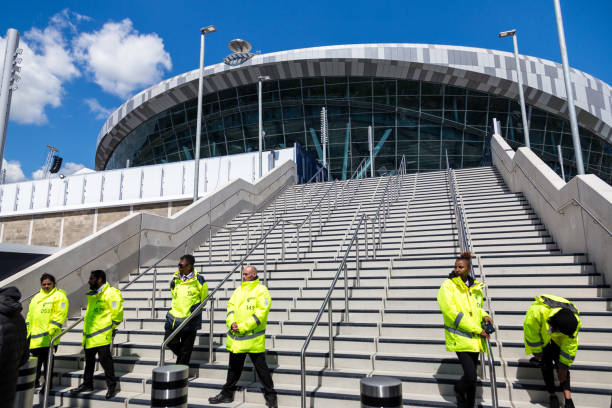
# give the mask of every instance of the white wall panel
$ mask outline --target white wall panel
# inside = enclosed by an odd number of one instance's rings
[[[19,183],[18,189],[17,206],[17,211],[22,211],[30,209],[31,194],[33,186],[31,182],[30,183],[24,182],[26,183]]]
[[[171,166],[164,167],[163,188],[163,196],[174,196],[182,194],[183,186],[183,163],[173,163],[173,165]]]
[[[123,181],[122,196],[122,200],[133,200],[140,199],[140,188],[143,169],[139,168],[132,168],[124,170],[123,174],[124,176]]]
[[[39,180],[32,183],[34,187],[34,193],[32,209],[41,209],[47,207],[47,202],[49,195],[50,180]]]
[[[102,184],[102,173],[92,173],[85,176],[86,181],[85,186],[85,193],[84,195],[85,199],[84,203],[96,203],[100,202],[100,195]]]
[[[143,173],[142,198],[146,198],[161,197],[162,187],[162,166],[153,166],[149,167],[143,168]]]
[[[85,176],[81,175],[66,178],[68,181],[66,206],[80,205],[82,204],[83,194],[83,187]]]
[[[0,203],[0,210],[2,213],[7,212],[11,212],[14,210],[14,206],[16,201],[17,184],[8,184],[0,187],[2,190],[2,195]]]
[[[120,192],[121,186],[122,170],[114,170],[112,171],[104,172],[104,178],[102,197],[102,202],[112,202],[120,200]]]
[[[66,179],[62,180],[58,179],[51,179],[51,187],[49,203],[49,208],[55,208],[64,206],[64,200],[66,187],[68,182]]]

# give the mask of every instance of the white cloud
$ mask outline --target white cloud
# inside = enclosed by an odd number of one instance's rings
[[[23,181],[26,179],[22,169],[19,161],[8,161],[4,158],[2,161],[2,170],[6,170],[5,183],[13,183]]]
[[[43,29],[33,28],[21,38],[19,47],[23,49],[21,68],[21,81],[17,83],[18,89],[13,93],[11,107],[11,119],[24,124],[43,124],[47,122],[45,107],[59,107],[64,93],[63,83],[79,76],[80,72],[75,64],[62,30],[68,24],[72,24],[70,20],[71,15],[69,11],[65,10],[52,17],[48,26]],[[0,51],[3,56],[6,40],[0,37]]]
[[[170,70],[172,66],[170,55],[165,51],[163,41],[156,33],[146,34],[141,34],[133,28],[132,20],[126,18],[120,22],[108,22],[98,31],[80,34],[73,42],[74,54],[78,61],[84,65],[87,71],[93,75],[93,80],[105,91],[123,98],[127,97],[135,90],[159,81],[165,71]]]
[[[88,98],[83,101],[89,108],[91,112],[96,114],[95,119],[107,119],[109,115],[113,112],[113,109],[104,107],[99,103],[97,99],[93,98]]]
[[[82,169],[86,167],[82,164],[71,162],[67,162],[62,164],[62,166],[59,172],[54,174],[50,174],[51,178],[59,177],[59,173],[65,176],[69,176]],[[33,180],[38,180],[44,178],[44,166],[39,169],[35,171],[31,174]]]

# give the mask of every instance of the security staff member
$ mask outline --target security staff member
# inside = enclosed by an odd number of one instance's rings
[[[165,327],[165,338],[167,338],[192,312],[208,295],[208,285],[203,276],[194,269],[195,259],[192,255],[186,254],[180,258],[178,266],[179,270],[174,275],[170,283],[170,288],[172,300],[170,309],[166,316]],[[181,331],[167,345],[177,357],[176,364],[180,364],[189,365],[191,355],[197,332],[201,327],[202,317],[202,312],[200,311],[199,315],[192,318]]]
[[[491,319],[486,311],[482,307],[484,286],[481,282],[474,280],[470,273],[472,268],[471,261],[472,256],[470,252],[464,252],[456,259],[454,269],[440,287],[437,298],[443,317],[447,350],[456,352],[463,369],[464,374],[454,387],[458,407],[474,407],[475,403],[476,385],[477,374],[476,369],[479,353],[486,351],[486,339],[491,336],[483,329],[483,322],[492,323]]]
[[[84,380],[80,386],[71,390],[70,394],[76,394],[86,391],[93,391],[93,378],[96,354],[105,373],[107,387],[106,400],[110,399],[117,394],[117,380],[115,376],[110,345],[116,329],[123,319],[123,299],[120,291],[107,283],[105,271],[99,270],[93,270],[89,279],[90,290],[87,294],[88,302],[84,320],[83,335],[83,345],[85,349],[85,357]]]
[[[210,404],[228,403],[233,401],[235,389],[242,372],[246,356],[248,353],[263,386],[265,399],[267,407],[277,407],[277,397],[270,372],[265,360],[265,332],[268,314],[271,306],[271,299],[267,288],[261,284],[257,276],[257,269],[253,266],[246,266],[242,272],[243,281],[240,287],[236,288],[227,304],[227,311],[226,324],[229,330],[227,334],[226,348],[230,351],[229,367],[226,382],[221,392],[216,396],[209,398]]]
[[[573,362],[578,348],[578,333],[581,323],[578,310],[569,300],[553,295],[542,294],[536,298],[528,310],[524,322],[525,353],[535,355],[530,360],[532,365],[541,368],[546,388],[549,394],[549,402],[551,407],[559,407],[559,402],[555,392],[555,388],[553,372],[553,363],[556,368],[560,384],[564,394],[566,408],[575,408],[571,396],[569,368]]]
[[[62,327],[67,317],[69,307],[69,303],[65,292],[57,287],[55,277],[49,274],[43,274],[40,279],[41,285],[41,291],[30,301],[28,312],[26,316],[27,333],[29,340],[30,353],[38,359],[36,371],[35,387],[40,387],[41,368],[44,363],[44,373],[45,378],[48,370],[47,363],[51,339],[61,332]],[[59,343],[59,338],[54,344],[56,350]]]

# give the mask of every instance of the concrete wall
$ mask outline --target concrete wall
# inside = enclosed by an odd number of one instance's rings
[[[606,283],[612,283],[612,207],[612,187],[594,175],[579,175],[566,183],[538,157],[530,150],[525,147],[519,148],[516,152],[498,135],[494,135],[491,144],[493,162],[508,186],[514,192],[521,192],[527,199],[562,251],[566,253],[586,253],[590,261],[595,265],[598,272],[604,275]]]
[[[17,286],[22,293],[22,304],[26,313],[29,303],[29,299],[39,291],[39,278],[43,272],[50,273],[56,276],[58,286],[67,292],[71,304],[70,311],[71,315],[76,315],[85,304],[88,278],[91,270],[102,269],[106,271],[109,282],[114,285],[129,274],[138,270],[141,265],[150,265],[164,256],[168,255],[164,262],[168,264],[176,263],[181,254],[193,252],[208,237],[210,224],[223,225],[236,216],[239,212],[257,207],[289,185],[295,184],[297,178],[295,162],[290,161],[276,168],[255,184],[239,179],[233,180],[214,193],[210,193],[167,218],[159,215],[137,212],[103,228],[97,232],[59,251],[40,262],[0,282],[0,287]],[[89,228],[87,221],[81,221],[85,228]],[[76,229],[76,221],[70,228]]]
[[[11,217],[0,217],[0,243],[35,245],[57,247],[66,247],[135,212],[149,213],[167,217],[172,215],[189,205],[191,201],[180,200],[175,202],[171,201],[146,204],[98,208],[83,210],[64,211]]]

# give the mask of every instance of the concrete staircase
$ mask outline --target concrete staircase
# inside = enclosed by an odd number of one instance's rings
[[[374,257],[370,240],[366,259],[364,235],[360,234],[360,278],[357,286],[354,246],[348,262],[350,292],[348,321],[344,320],[344,294],[341,280],[332,297],[335,340],[335,370],[329,370],[327,312],[324,316],[307,351],[307,404],[312,407],[338,406],[359,407],[359,378],[375,374],[402,378],[405,405],[418,407],[455,406],[452,385],[462,372],[454,354],[445,351],[441,316],[436,300],[437,290],[450,271],[459,250],[452,201],[445,171],[405,175],[398,196],[390,203],[386,225]],[[475,250],[481,258],[500,336],[493,341],[500,406],[532,406],[547,400],[538,371],[528,367],[522,346],[522,319],[535,294],[552,293],[573,299],[582,313],[581,347],[571,373],[577,406],[608,407],[612,393],[612,320],[606,288],[584,254],[561,254],[523,197],[508,191],[492,167],[455,171],[459,191],[463,197]],[[287,222],[276,227],[247,260],[260,270],[260,280],[264,280],[263,261],[266,254],[268,286],[273,300],[266,333],[267,357],[282,407],[300,406],[300,365],[299,352],[325,296],[355,228],[358,214],[375,217],[389,177],[294,186],[287,189],[261,213],[238,215],[226,228],[240,227],[231,234],[233,260],[229,260],[229,231],[222,229],[195,253],[198,270],[204,274],[212,290],[248,250],[280,216]],[[170,304],[169,282],[176,266],[158,267],[156,305],[152,311],[152,274],[145,275],[123,292],[125,317],[115,341],[115,366],[120,379],[121,392],[110,402],[104,400],[105,389],[102,371],[96,371],[97,392],[73,398],[65,392],[82,381],[83,358],[80,327],[64,336],[55,363],[56,385],[50,399],[56,406],[147,406],[150,400],[151,371],[158,363],[165,314]],[[209,308],[195,346],[190,368],[189,404],[194,407],[209,406],[207,398],[218,393],[226,377],[228,356],[225,346],[225,305],[240,277],[238,273],[220,289],[214,303],[214,363],[209,363]],[[248,359],[232,407],[264,406],[263,396]],[[478,402],[490,407],[490,382],[483,378],[478,385]],[[299,231],[300,256],[297,260],[296,228],[307,219]],[[286,248],[282,258],[283,228]],[[168,350],[167,361],[175,359]]]

